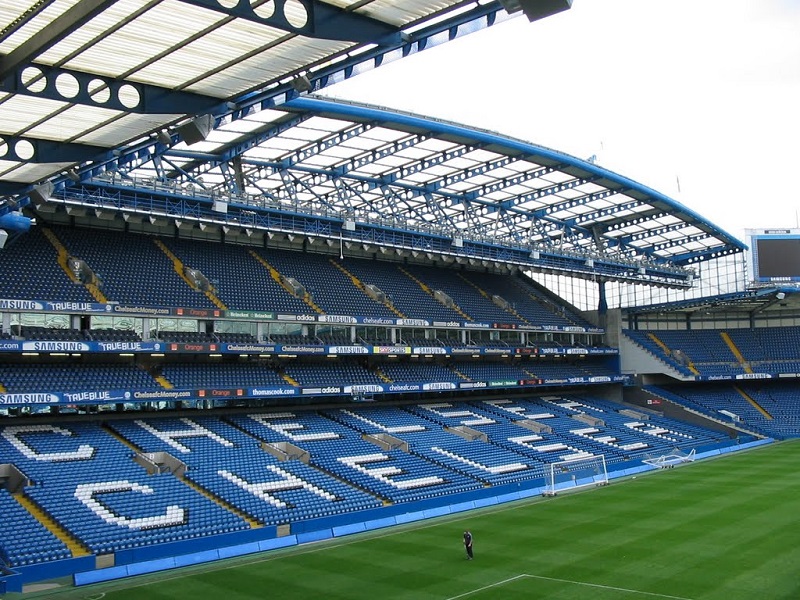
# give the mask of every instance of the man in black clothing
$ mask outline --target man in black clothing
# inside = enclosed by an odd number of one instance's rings
[[[472,534],[468,530],[463,533],[463,540],[467,555],[468,560],[473,560],[473,545]]]

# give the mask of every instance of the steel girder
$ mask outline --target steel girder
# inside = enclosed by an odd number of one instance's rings
[[[306,37],[345,41],[377,43],[387,43],[400,36],[399,29],[384,22],[316,0],[271,0],[267,2],[239,2],[229,9],[216,0],[182,0],[180,1],[223,14],[269,26]]]
[[[117,79],[73,70],[26,63],[9,70],[0,80],[0,92],[42,98],[72,104],[77,104],[119,111],[123,113],[185,115],[219,111],[223,109],[223,99],[152,85]]]
[[[188,196],[186,190],[158,188],[151,189],[117,188],[112,184],[92,184],[88,187],[57,191],[49,202],[153,216],[171,219],[182,222],[210,223],[243,229],[257,229],[265,231],[328,237],[339,234],[348,242],[407,249],[415,251],[511,263],[556,273],[588,278],[599,277],[643,283],[656,281],[681,286],[686,285],[687,273],[656,265],[648,265],[646,276],[640,274],[633,264],[624,264],[614,257],[596,257],[590,266],[585,255],[570,253],[560,253],[554,248],[549,251],[542,251],[539,257],[534,259],[529,246],[513,247],[490,241],[463,239],[463,248],[456,248],[452,243],[454,236],[444,235],[436,228],[413,230],[390,226],[385,223],[358,223],[355,231],[344,230],[343,223],[347,218],[346,211],[332,211],[327,215],[297,212],[285,205],[256,207],[252,205],[230,204],[226,213],[220,213],[213,210],[214,195]]]
[[[452,16],[433,20],[431,24],[420,27],[409,36],[396,34],[384,38],[368,50],[354,54],[344,61],[326,59],[318,65],[308,64],[306,73],[315,91],[381,65],[441,44],[472,32],[512,18],[496,0],[486,3],[452,8]],[[285,78],[280,82],[263,82],[270,85],[254,85],[253,90],[230,98],[223,98],[206,112],[234,119],[241,118],[253,111],[271,108],[298,97],[299,93],[293,88],[292,83]],[[94,157],[91,165],[82,165],[81,172],[90,177],[116,167],[126,155],[138,154],[151,145],[150,141],[142,141],[138,139],[126,147],[122,145],[107,153]],[[32,183],[0,182],[0,194],[10,198],[0,199],[0,215],[30,203],[26,195],[34,187]],[[162,90],[155,86],[140,88],[144,97],[158,97]],[[69,101],[74,104],[83,101],[92,106],[97,106],[97,101],[81,93]],[[160,130],[180,121],[186,113],[181,112],[179,117],[166,121],[160,126]],[[23,65],[19,62],[6,60],[5,69],[10,72]],[[50,177],[58,187],[69,183],[64,177]],[[164,109],[168,115],[176,108],[182,108],[177,101],[175,107],[171,102]],[[77,28],[79,20],[75,19],[71,23],[73,29]],[[7,81],[0,76],[0,84],[12,85]],[[96,78],[87,73],[78,78],[83,81],[84,77]],[[62,37],[70,31],[68,27],[63,30]],[[194,97],[198,102],[204,97]],[[88,86],[83,89],[96,91]],[[73,76],[77,71],[69,71]]]

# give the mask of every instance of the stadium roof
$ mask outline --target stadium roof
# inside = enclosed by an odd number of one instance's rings
[[[25,189],[24,184],[41,182],[71,166],[95,160],[104,153],[204,114],[219,118],[235,110],[279,102],[310,88],[316,90],[374,67],[439,44],[509,18],[499,3],[455,0],[203,0],[3,0],[0,9],[0,194],[13,195]]]
[[[703,297],[626,308],[625,312],[629,315],[645,315],[678,313],[688,316],[696,314],[701,315],[740,313],[748,314],[752,316],[765,313],[772,315],[788,311],[797,311],[800,307],[800,290],[795,287],[764,287],[762,288]]]
[[[201,0],[43,0],[35,4],[11,0],[0,6],[0,22],[10,23],[0,33],[0,181],[0,214],[30,204],[92,207],[108,216],[146,214],[180,223],[214,223],[236,231],[299,234],[313,238],[338,238],[371,250],[490,266],[512,265],[573,276],[686,287],[692,283],[694,263],[742,251],[745,245],[674,200],[589,162],[494,133],[374,107],[329,101],[309,94],[356,73],[509,18],[497,2],[368,1],[324,3],[313,0],[250,1]]]

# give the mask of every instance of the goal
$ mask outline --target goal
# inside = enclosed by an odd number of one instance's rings
[[[672,468],[677,464],[693,462],[695,458],[696,450],[692,449],[689,453],[683,452],[678,449],[674,449],[671,453],[658,456],[647,455],[649,456],[641,462],[660,468]]]
[[[594,455],[585,457],[551,463],[545,477],[545,488],[542,495],[553,496],[562,491],[571,491],[590,486],[608,485],[609,481],[604,455]]]

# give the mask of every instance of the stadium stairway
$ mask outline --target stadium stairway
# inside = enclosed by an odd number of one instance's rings
[[[773,416],[764,408],[752,397],[746,392],[738,386],[733,386],[735,391],[741,396],[757,410],[768,420],[773,420]]]
[[[354,286],[361,290],[366,294],[366,286],[358,277],[353,274],[342,265],[337,262],[333,259],[330,259],[330,263],[348,277],[352,282]],[[388,300],[381,303],[396,315],[401,318],[406,318],[406,315],[394,307],[394,305]]]
[[[749,364],[745,359],[741,352],[733,341],[728,333],[724,331],[720,331],[720,335],[746,373],[753,373],[753,372]],[[752,400],[749,401],[753,402]]]
[[[287,287],[281,274],[275,268],[256,252],[249,248],[248,253],[263,266],[267,269],[271,277],[275,281],[289,294],[296,297],[293,291]],[[323,314],[324,312],[321,308],[314,303],[310,295],[306,292],[300,299],[318,314]]]
[[[157,247],[169,258],[173,265],[175,271],[184,282],[191,288],[200,291],[186,276],[184,273],[184,264],[162,241],[157,239],[153,241]],[[218,298],[212,290],[207,290],[202,292],[214,305],[223,310],[227,310],[227,306]]]
[[[417,278],[407,270],[398,266],[398,270],[415,283],[427,294],[434,298],[436,297],[433,290],[426,284]],[[453,307],[448,307],[463,317],[468,321],[473,321],[472,317],[467,314],[456,304],[454,299]]]
[[[456,275],[468,285],[473,288],[483,297],[490,302],[494,303],[492,296],[489,292],[486,291],[477,284],[468,279],[460,273]],[[530,324],[530,321],[518,313],[514,308],[509,305],[507,308],[503,308],[504,311],[512,315],[524,323]]]
[[[71,281],[79,285],[83,285],[96,301],[104,304],[108,303],[108,300],[95,283],[82,283],[70,267],[68,262],[71,255],[53,231],[48,228],[43,228],[42,231],[46,239],[53,245],[57,252],[57,261],[59,265],[64,271]]]
[[[164,389],[172,389],[174,386],[167,378],[162,375],[154,376],[154,380],[160,384]]]
[[[374,371],[375,375],[380,378],[383,382],[388,383],[393,383],[394,381],[389,377],[385,374],[383,372],[379,367],[376,367]]]
[[[67,546],[73,557],[89,556],[91,552],[65,529],[54,520],[31,499],[24,492],[12,494],[12,497],[33,516],[49,531]]]
[[[653,341],[656,345],[662,349],[666,356],[671,357],[673,354],[671,349],[659,338],[653,333],[651,332],[647,334],[647,337]],[[700,375],[700,373],[691,361],[685,366],[695,375]]]
[[[251,529],[262,528],[263,524],[248,514],[227,502],[223,499],[207,490],[184,476],[178,478],[187,486],[199,494],[207,498],[219,506],[235,514],[249,525]]]
[[[284,380],[287,383],[292,386],[299,387],[300,383],[294,379],[288,374],[283,370],[282,369],[279,373],[279,374]]]

